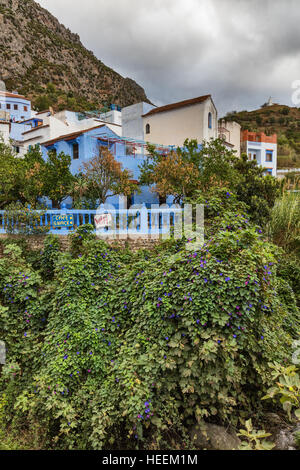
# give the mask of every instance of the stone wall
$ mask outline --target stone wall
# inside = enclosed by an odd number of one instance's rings
[[[155,246],[160,243],[160,238],[158,237],[155,238],[141,237],[129,238],[118,238],[114,239],[108,238],[103,238],[103,240],[111,246],[115,247],[124,248],[128,248],[134,251],[141,249],[151,249]],[[15,240],[25,239],[30,249],[38,251],[43,249],[45,236],[44,235],[36,236],[33,235],[27,236],[0,234],[0,242],[4,239],[8,239]],[[62,251],[66,251],[70,248],[71,238],[67,235],[58,237],[59,238]],[[3,248],[2,244],[0,243],[0,256],[2,256],[2,252]]]

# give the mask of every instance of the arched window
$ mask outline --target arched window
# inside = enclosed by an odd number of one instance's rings
[[[146,124],[146,134],[150,134],[150,124]]]
[[[212,114],[210,111],[208,114],[208,128],[211,129],[212,127]]]

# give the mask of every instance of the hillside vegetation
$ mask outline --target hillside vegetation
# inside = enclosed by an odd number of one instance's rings
[[[37,109],[51,105],[56,109],[66,108],[77,111],[88,109],[100,108],[105,104],[113,103],[124,106],[148,100],[142,87],[129,78],[123,77],[96,58],[94,54],[83,46],[78,35],[73,33],[58,22],[56,18],[32,0],[0,0],[0,53],[1,69],[0,80],[5,81],[7,89],[15,90],[28,96],[33,102]]]
[[[227,114],[225,119],[237,121],[242,126],[242,130],[247,129],[251,131],[264,132],[268,135],[275,133],[278,135],[278,168],[300,168],[300,109],[295,107],[291,107],[284,105],[275,104],[275,105],[262,108],[252,111],[231,112]]]

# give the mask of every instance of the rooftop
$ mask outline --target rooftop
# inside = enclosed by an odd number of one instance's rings
[[[105,124],[103,124],[101,125],[92,127],[87,129],[79,130],[69,134],[62,135],[56,138],[42,143],[43,146],[50,146],[57,142],[61,140],[70,140],[74,139],[87,132],[96,129],[101,128],[105,126]]]
[[[23,99],[29,101],[31,101],[26,98],[26,97],[17,93],[10,92],[4,91],[0,91],[0,97],[15,98]]]
[[[205,101],[211,97],[210,93],[209,95],[205,95],[195,98],[182,101],[155,108],[151,110],[147,113],[142,116],[144,117],[159,113],[169,111],[180,108],[204,102]]]

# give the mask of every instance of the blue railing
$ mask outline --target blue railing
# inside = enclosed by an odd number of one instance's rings
[[[40,218],[35,218],[34,224],[37,229],[36,232],[49,233],[60,235],[66,235],[75,231],[79,227],[85,224],[92,224],[95,228],[95,232],[104,237],[115,236],[140,235],[152,235],[167,234],[177,224],[182,222],[182,216],[183,212],[181,208],[172,207],[168,208],[147,208],[145,206],[127,209],[91,210],[82,210],[76,209],[56,210],[34,211],[34,214],[40,214]],[[13,228],[13,234],[25,233],[26,228],[30,227],[29,223],[25,223],[22,218],[18,219],[18,214],[14,212],[14,218],[5,211],[0,211],[0,233],[4,234],[8,232],[7,225]],[[109,226],[96,229],[95,222],[95,217],[102,214],[110,214],[111,218],[111,222]],[[56,226],[54,220],[56,215],[63,216],[73,216],[73,223],[69,226]]]

